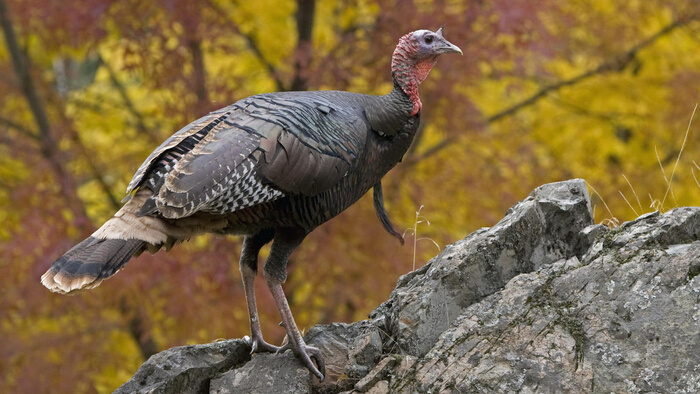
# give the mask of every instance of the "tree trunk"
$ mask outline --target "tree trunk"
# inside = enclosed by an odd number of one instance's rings
[[[92,226],[88,218],[84,207],[77,194],[77,183],[70,173],[64,167],[65,159],[57,147],[58,145],[52,134],[46,111],[38,93],[30,73],[29,59],[25,57],[19,47],[12,24],[9,18],[7,8],[4,0],[0,0],[0,26],[3,31],[6,43],[21,90],[27,101],[38,128],[38,138],[41,154],[46,159],[55,175],[60,188],[60,192],[73,215],[74,224],[79,228],[84,235],[89,234],[92,230]]]
[[[197,97],[196,112],[197,110],[196,117],[202,116],[212,110],[206,86],[206,72],[204,63],[204,59],[201,47],[201,39],[191,38],[188,43],[188,47],[192,56],[194,75],[195,92]]]
[[[297,46],[295,52],[294,75],[290,89],[293,91],[299,91],[308,90],[308,70],[312,57],[313,51],[312,34],[315,11],[315,0],[297,0],[297,9],[296,16],[298,39]]]

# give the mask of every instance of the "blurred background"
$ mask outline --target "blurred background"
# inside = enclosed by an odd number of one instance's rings
[[[253,94],[273,91],[334,89],[381,95],[391,90],[390,56],[400,36],[415,29],[445,27],[445,36],[464,50],[464,56],[443,56],[422,87],[422,130],[401,164],[383,180],[387,208],[397,227],[407,230],[405,247],[384,231],[375,216],[370,195],[310,235],[293,256],[285,288],[300,329],[319,323],[359,321],[388,296],[399,276],[425,264],[442,247],[502,218],[508,208],[543,183],[581,177],[589,183],[597,221],[613,226],[647,212],[699,204],[700,120],[690,121],[700,94],[700,3],[694,0],[540,0],[294,0],[150,0],[0,0],[0,340],[0,387],[8,392],[109,393],[130,377],[149,354],[175,346],[248,335],[247,315],[238,270],[239,238],[210,236],[196,238],[168,253],[141,256],[97,289],[72,297],[51,294],[38,280],[55,259],[116,212],[131,176],[148,154],[170,134],[203,114]],[[263,332],[271,343],[279,343],[284,336],[275,307],[262,282],[257,284]]]

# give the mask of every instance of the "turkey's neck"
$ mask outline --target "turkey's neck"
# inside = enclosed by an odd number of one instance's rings
[[[437,61],[437,56],[431,56],[417,61],[410,56],[410,48],[400,44],[396,49],[392,57],[392,74],[396,82],[403,91],[409,98],[413,104],[411,116],[416,115],[422,108],[422,103],[419,96],[418,87],[428,74]]]

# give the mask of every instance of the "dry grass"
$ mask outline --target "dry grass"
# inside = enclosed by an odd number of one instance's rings
[[[416,270],[416,262],[417,246],[418,242],[423,240],[427,240],[433,243],[437,248],[439,253],[441,250],[440,246],[435,241],[430,238],[424,237],[418,238],[418,225],[422,223],[426,223],[430,227],[430,223],[427,218],[420,214],[424,207],[422,204],[416,212],[413,227],[405,230],[403,234],[404,238],[409,231],[413,237],[413,254],[412,271]]]
[[[664,195],[660,200],[655,198],[650,194],[648,194],[649,200],[649,207],[654,211],[662,211],[666,210],[665,205],[668,198],[672,200],[674,205],[670,209],[677,207],[678,205],[673,189],[672,183],[682,155],[685,149],[691,127],[698,105],[696,103],[687,126],[682,145],[674,164],[670,176],[667,176],[666,170],[655,146],[655,154],[664,180],[666,184],[666,189]],[[643,208],[639,197],[628,178],[622,174],[630,189],[635,199],[638,210],[635,207],[621,190],[618,191],[628,206],[634,213],[637,217],[644,213],[644,208]],[[610,217],[603,220],[602,223],[610,227],[616,227],[621,223],[613,214],[602,196],[590,183],[586,182],[593,192],[600,198]],[[698,187],[700,188],[700,183],[695,173],[695,168],[700,172],[700,167],[694,160],[691,169],[691,173]]]
[[[687,128],[682,145],[673,168],[670,178],[667,182],[667,188],[663,198],[661,201],[661,205],[662,207],[670,191],[670,193],[674,200],[674,204],[676,202],[672,190],[672,181],[682,154],[685,148],[689,133],[690,127],[692,123],[695,114],[698,106],[697,102],[696,104],[688,124]],[[661,167],[663,171],[663,166],[661,166]]]
[[[610,217],[603,220],[602,224],[612,228],[616,227],[620,224],[619,220],[615,217],[607,204],[605,200],[599,192],[587,181],[585,181],[587,185],[600,199],[608,213]],[[593,207],[594,211],[593,213],[595,217],[595,212],[596,206]]]

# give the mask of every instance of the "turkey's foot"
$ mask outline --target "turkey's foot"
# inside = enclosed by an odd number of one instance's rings
[[[272,345],[266,342],[262,337],[262,335],[254,333],[251,333],[250,343],[251,345],[251,350],[250,354],[259,353],[279,353],[281,349],[280,347]]]
[[[288,343],[278,349],[276,353],[282,353],[290,349],[298,359],[303,363],[305,367],[321,381],[323,381],[325,376],[325,361],[319,349],[315,347],[306,345],[302,340],[298,347],[294,346],[293,342]],[[316,363],[312,362],[312,358]]]

